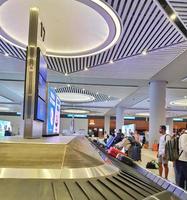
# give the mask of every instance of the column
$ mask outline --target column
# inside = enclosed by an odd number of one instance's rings
[[[124,109],[121,107],[117,107],[116,110],[116,131],[118,132],[119,129],[122,129],[122,127],[124,124],[124,112],[123,114]]]
[[[108,135],[110,132],[110,116],[106,115],[105,117],[104,115],[104,132],[105,130]]]
[[[167,118],[166,123],[166,125],[170,126],[169,127],[169,131],[168,129],[169,134],[173,135],[173,118],[169,117],[171,118]]]
[[[160,135],[159,132],[160,125],[164,125],[166,124],[165,111],[166,92],[166,81],[160,81],[154,80],[150,82],[149,90],[150,106],[149,128],[149,147],[151,148],[153,143],[155,142],[158,143]]]

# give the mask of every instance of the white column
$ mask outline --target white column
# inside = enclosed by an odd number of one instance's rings
[[[173,118],[167,118],[166,123],[166,125],[170,126],[169,127],[169,131],[168,129],[169,133],[169,134],[173,135]]]
[[[116,131],[118,132],[119,129],[122,129],[122,125],[124,125],[124,114],[123,113],[124,109],[121,107],[117,107],[116,110]]]
[[[149,147],[151,148],[153,143],[155,142],[158,143],[159,141],[159,136],[160,138],[159,131],[160,125],[164,125],[166,124],[165,111],[166,92],[166,81],[160,81],[154,80],[150,82],[149,90],[150,106],[149,128]]]
[[[110,116],[106,115],[105,117],[104,115],[104,132],[105,130],[108,135],[110,132]]]

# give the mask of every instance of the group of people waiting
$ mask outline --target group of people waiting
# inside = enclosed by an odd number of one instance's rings
[[[163,172],[163,168],[165,173],[165,177],[167,180],[169,171],[168,164],[168,159],[166,153],[167,149],[166,148],[166,143],[170,140],[176,138],[178,138],[178,146],[179,156],[177,160],[173,161],[173,165],[175,173],[175,180],[177,185],[185,189],[187,189],[187,134],[185,130],[186,129],[180,129],[177,133],[176,131],[173,135],[167,134],[166,133],[166,126],[161,124],[159,132],[161,134],[159,142],[158,155],[159,171],[159,175],[162,176]]]

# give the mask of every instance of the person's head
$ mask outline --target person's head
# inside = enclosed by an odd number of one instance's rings
[[[160,134],[164,135],[166,132],[166,126],[165,125],[161,125],[160,128],[159,133],[160,131]]]
[[[8,127],[8,131],[10,131],[10,127]]]

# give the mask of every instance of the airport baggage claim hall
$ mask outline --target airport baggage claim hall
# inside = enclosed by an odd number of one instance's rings
[[[187,10],[187,0],[0,0],[0,200],[7,200],[179,200],[187,200],[187,149]]]

